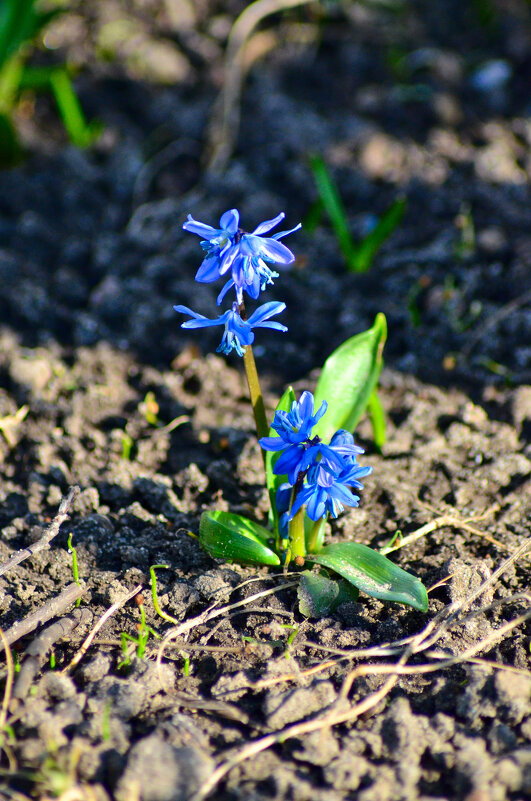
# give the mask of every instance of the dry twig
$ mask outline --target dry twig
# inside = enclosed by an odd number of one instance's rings
[[[61,614],[79,598],[86,592],[86,585],[82,582],[72,582],[57,596],[49,600],[45,604],[22,620],[17,622],[9,629],[5,633],[5,639],[10,645],[22,637],[30,633],[51,619]],[[0,643],[0,651],[4,648]]]
[[[142,585],[137,585],[133,590],[121,599],[113,604],[100,618],[80,647],[79,650],[68,665],[60,672],[64,674],[78,665],[88,650],[97,633],[103,626],[108,619],[120,608],[142,590]]]
[[[79,492],[79,486],[72,486],[69,490],[67,496],[62,500],[57,514],[40,539],[35,543],[27,548],[22,549],[14,553],[10,558],[0,565],[0,576],[4,575],[6,572],[26,559],[39,552],[48,548],[51,541],[59,532],[61,525],[67,518],[71,511],[74,502]]]
[[[510,630],[519,625],[531,615],[531,610],[510,621],[483,640],[467,649],[461,654],[431,665],[406,667],[407,662],[411,656],[433,645],[448,629],[461,613],[490,587],[510,565],[531,547],[531,538],[525,541],[506,561],[467,598],[449,604],[419,633],[413,637],[396,663],[388,665],[360,665],[350,671],[345,678],[336,703],[323,713],[310,720],[299,722],[250,742],[221,763],[193,797],[192,801],[203,801],[233,768],[255,755],[288,739],[353,720],[374,708],[390,691],[403,673],[428,672],[465,661],[491,645]],[[346,706],[353,681],[360,675],[379,674],[389,675],[380,688],[355,704]]]
[[[210,155],[206,171],[217,175],[223,171],[232,153],[237,138],[240,119],[240,106],[242,87],[245,75],[244,58],[245,48],[250,36],[260,22],[266,17],[272,14],[309,3],[312,0],[258,0],[246,8],[235,21],[228,40],[225,57],[225,72],[223,89],[216,104],[210,125],[209,146]]]

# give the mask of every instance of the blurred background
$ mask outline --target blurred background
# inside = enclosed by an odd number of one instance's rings
[[[218,334],[183,332],[171,305],[180,302],[213,317],[218,287],[193,282],[202,255],[197,240],[180,229],[187,214],[214,225],[226,208],[239,207],[246,230],[284,210],[288,228],[302,220],[304,229],[288,242],[299,258],[292,270],[281,275],[265,299],[285,300],[288,335],[261,337],[256,351],[263,369],[294,380],[317,366],[343,339],[370,326],[378,310],[389,319],[388,364],[440,384],[456,383],[478,393],[493,385],[510,386],[531,380],[530,308],[531,220],[528,185],[531,162],[530,4],[525,0],[362,0],[246,3],[202,0],[0,0],[0,323],[28,346],[57,342],[68,348],[106,341],[148,363],[166,367],[188,343],[206,353],[218,344]]]

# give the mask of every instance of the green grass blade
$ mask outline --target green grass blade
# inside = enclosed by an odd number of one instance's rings
[[[50,78],[50,83],[64,126],[72,143],[79,147],[86,147],[91,144],[97,134],[95,130],[87,124],[80,104],[67,71],[63,68],[57,68]]]
[[[346,212],[340,196],[323,159],[319,156],[313,156],[310,164],[323,206],[329,216],[341,249],[348,265],[355,256],[355,246],[350,233]]]
[[[402,197],[395,200],[392,204],[380,218],[374,229],[363,239],[356,249],[352,257],[349,261],[349,270],[355,272],[366,272],[371,266],[377,252],[398,226],[402,220],[406,209],[406,199]]]

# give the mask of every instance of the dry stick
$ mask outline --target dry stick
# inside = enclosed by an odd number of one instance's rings
[[[297,586],[299,582],[289,582],[276,587],[255,594],[235,603],[217,609],[210,607],[199,615],[191,619],[168,631],[164,637],[160,645],[156,661],[159,671],[166,646],[178,637],[188,632],[194,628],[207,622],[216,617],[240,607],[248,604],[260,598],[265,597],[285,589],[292,587]]]
[[[208,147],[210,155],[206,171],[217,175],[223,171],[231,155],[237,138],[240,119],[240,104],[244,73],[244,53],[247,41],[258,24],[266,17],[274,13],[307,4],[312,0],[258,0],[246,8],[235,21],[228,39],[225,57],[223,89],[216,103],[209,128],[209,138]]]
[[[74,609],[71,615],[63,617],[45,628],[29,645],[25,651],[25,658],[21,666],[15,685],[13,694],[14,698],[22,699],[26,697],[35,678],[48,653],[57,642],[66,638],[80,625],[91,622],[93,613],[86,607]]]
[[[51,541],[59,532],[60,527],[69,515],[74,501],[80,491],[78,486],[71,486],[66,497],[62,500],[57,514],[40,539],[34,544],[28,547],[15,552],[10,558],[0,565],[0,577],[10,569],[36,553],[48,548]]]
[[[6,728],[12,689],[14,678],[14,665],[10,646],[6,639],[4,632],[0,628],[0,638],[6,654],[6,662],[7,672],[3,698],[0,713],[0,728],[1,748],[6,755],[9,764],[9,768],[11,772],[15,771],[17,767],[16,759],[10,746],[4,740],[7,733]]]
[[[499,547],[506,549],[506,546],[483,532],[470,526],[468,521],[480,519],[475,517],[462,520],[453,515],[443,515],[426,524],[411,534],[402,538],[398,544],[384,547],[380,549],[380,553],[385,555],[401,548],[438,529],[448,526],[456,528],[461,528],[475,534],[483,537]],[[492,513],[499,507],[497,505],[487,512]]]
[[[5,634],[5,638],[10,645],[22,637],[30,633],[53,617],[63,613],[65,609],[71,605],[86,592],[86,585],[82,582],[78,583],[72,582],[57,596],[48,601],[40,608],[12,626]],[[3,648],[3,644],[0,644],[0,653]]]
[[[121,599],[113,604],[100,618],[80,647],[78,651],[71,661],[61,672],[63,674],[74,668],[82,659],[88,650],[95,636],[109,618],[121,607],[130,600],[142,590],[142,585],[137,585],[133,590]]]
[[[386,666],[394,671],[378,690],[345,711],[344,705],[353,681],[357,677],[359,668],[354,668],[345,679],[338,698],[339,708],[335,708],[337,704],[327,713],[302,723],[298,723],[249,743],[237,753],[219,766],[193,797],[190,801],[201,801],[206,798],[226,774],[240,763],[276,744],[291,738],[327,727],[353,720],[376,706],[391,690],[398,680],[401,670],[411,655],[419,651],[426,642],[436,641],[463,609],[485,591],[531,544],[530,537],[470,596],[462,601],[454,602],[444,609],[418,634],[412,640],[398,661],[394,666]],[[438,627],[435,636],[431,633]],[[368,669],[368,665],[361,668]]]

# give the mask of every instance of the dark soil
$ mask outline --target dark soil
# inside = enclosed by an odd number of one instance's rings
[[[69,520],[47,549],[0,578],[3,631],[39,608],[72,581],[71,533],[86,588],[80,623],[49,652],[32,653],[38,631],[17,643],[20,664],[8,717],[14,740],[5,733],[0,798],[185,801],[206,781],[227,750],[319,713],[334,702],[354,661],[339,662],[315,674],[299,675],[340,649],[363,648],[411,637],[449,603],[467,598],[529,535],[531,455],[530,237],[529,174],[531,162],[526,4],[441,2],[409,4],[398,14],[357,6],[297,9],[264,25],[275,46],[250,69],[242,103],[242,123],[237,148],[222,179],[202,171],[206,127],[219,86],[222,45],[241,3],[201,3],[193,26],[170,39],[187,66],[178,86],[153,86],[91,60],[78,86],[85,109],[107,125],[102,141],[89,153],[66,147],[45,99],[36,109],[43,130],[26,131],[32,154],[23,165],[0,174],[0,561],[37,540],[72,483],[82,488]],[[149,588],[150,565],[169,565],[157,571],[160,607],[181,622],[216,604],[234,603],[282,584],[282,574],[214,563],[192,537],[203,509],[229,509],[265,522],[268,502],[241,363],[213,355],[220,331],[184,332],[171,306],[178,302],[213,317],[218,287],[193,282],[201,256],[197,239],[180,230],[187,213],[213,224],[227,208],[238,206],[247,229],[285,210],[289,227],[304,219],[317,195],[308,162],[312,153],[323,154],[339,186],[355,235],[361,236],[399,194],[408,197],[405,218],[365,275],[348,274],[329,224],[289,237],[298,259],[264,298],[286,301],[288,333],[258,332],[256,352],[270,414],[285,383],[312,390],[322,361],[343,339],[370,326],[377,312],[385,312],[390,329],[380,393],[389,424],[382,455],[374,450],[370,423],[364,418],[356,434],[373,469],[359,507],[333,522],[331,536],[383,547],[398,528],[405,536],[443,513],[467,519],[469,528],[445,525],[391,556],[432,588],[428,615],[363,596],[320,621],[302,618],[293,586],[263,597],[188,632],[189,670],[182,649],[167,649],[160,671],[155,662],[158,644],[152,635],[143,658],[121,652],[120,633],[136,636],[140,615],[134,601],[117,609],[75,670],[61,674],[100,615],[141,583],[148,624],[161,636],[172,627],[153,608]],[[261,799],[522,801],[531,791],[529,634],[522,625],[495,641],[493,632],[528,609],[529,558],[514,563],[475,603],[475,616],[445,633],[435,647],[449,657],[493,636],[479,657],[499,666],[468,661],[434,673],[402,676],[382,703],[361,718],[278,744],[231,770],[212,794],[218,800]],[[375,675],[356,679],[349,699],[354,703],[376,690],[385,678]],[[511,78],[484,89],[485,69],[494,60],[507,65]],[[36,660],[37,676],[27,687],[21,681],[28,659]]]

